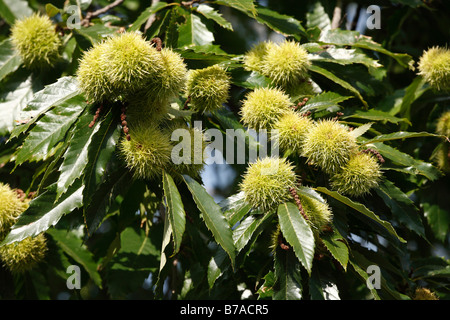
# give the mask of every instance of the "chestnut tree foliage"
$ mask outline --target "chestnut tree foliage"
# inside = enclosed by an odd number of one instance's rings
[[[334,7],[347,8],[347,1],[256,1],[252,0],[156,1],[56,0],[0,0],[0,182],[18,191],[30,202],[0,239],[3,247],[40,235],[46,236],[46,256],[33,269],[14,273],[4,263],[0,267],[0,298],[78,299],[415,299],[417,288],[427,288],[439,299],[449,298],[450,263],[448,259],[450,212],[448,166],[448,131],[437,130],[437,121],[449,108],[450,92],[444,88],[435,88],[417,69],[422,52],[434,46],[444,47],[449,38],[448,5],[445,1],[381,1],[381,29],[365,30],[362,35],[343,12],[336,26]],[[249,161],[208,165],[234,178],[223,189],[216,175],[197,174],[199,170],[163,170],[149,176],[134,174],[120,153],[121,141],[129,135],[133,142],[133,128],[124,120],[125,110],[120,91],[110,90],[117,98],[100,102],[86,98],[76,75],[80,64],[87,51],[113,36],[137,31],[151,46],[175,51],[190,71],[220,66],[229,82],[225,102],[217,108],[195,103],[182,87],[171,97],[166,114],[170,120],[190,127],[199,120],[203,130],[213,128],[225,134],[227,129],[243,130],[246,144],[233,155],[237,158],[243,149],[258,148],[259,143],[247,130],[246,117],[255,117],[255,111],[242,112],[250,93],[265,89],[279,88],[288,97],[294,123],[299,115],[315,124],[328,121],[338,122],[364,157],[361,165],[372,160],[377,171],[367,190],[345,193],[350,184],[357,184],[359,180],[345,172],[331,179],[331,173],[343,164],[324,170],[315,164],[323,159],[326,167],[342,153],[341,149],[322,152],[319,161],[283,147],[280,154],[292,167],[297,179],[292,186],[278,183],[276,192],[266,194],[258,177],[247,177]],[[50,18],[59,39],[59,56],[48,66],[29,67],[10,34],[16,22],[37,12]],[[286,41],[304,51],[303,77],[293,86],[285,86],[279,75],[246,66],[246,55],[259,44]],[[79,265],[81,272],[81,289],[67,289],[68,266]],[[380,267],[380,288],[367,286],[371,274],[369,266]],[[271,195],[283,194],[282,198],[265,199],[273,205],[258,207],[252,199]],[[318,230],[313,210],[325,212]],[[371,1],[359,1],[359,9],[365,9]],[[312,86],[305,91],[296,90],[306,82]],[[275,63],[289,58],[274,54]],[[206,182],[216,187],[206,189]]]

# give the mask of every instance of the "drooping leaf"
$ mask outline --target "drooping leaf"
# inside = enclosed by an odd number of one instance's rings
[[[393,215],[402,223],[422,237],[425,238],[425,230],[420,218],[418,209],[415,206],[412,200],[397,187],[393,183],[388,180],[385,180],[380,183],[379,187],[375,189],[375,192],[382,198],[386,205],[390,208]]]
[[[244,194],[241,192],[233,195],[221,201],[218,205],[221,207],[224,214],[230,225],[230,226],[234,226],[238,222],[251,210],[251,205],[247,204],[244,200]]]
[[[164,194],[166,201],[166,213],[169,217],[170,223],[172,230],[172,234],[174,242],[174,255],[179,251],[181,245],[183,234],[184,234],[186,221],[184,207],[182,201],[181,196],[173,179],[167,172],[164,172],[163,177],[163,186]]]
[[[272,298],[275,300],[300,300],[303,295],[303,291],[301,271],[301,265],[292,250],[284,250],[279,247],[277,247],[274,257],[275,278],[275,282],[272,288],[273,292]]]
[[[127,169],[121,167],[113,172],[109,172],[98,187],[94,194],[88,194],[90,201],[85,198],[84,212],[85,223],[88,236],[92,235],[99,227],[109,212],[109,209],[113,206],[117,196],[127,191],[131,184],[132,180],[132,176]],[[87,197],[85,193],[83,197]]]
[[[398,235],[396,231],[391,224],[387,221],[381,220],[374,212],[370,211],[367,207],[360,203],[352,200],[347,197],[342,195],[335,191],[331,191],[324,187],[316,187],[315,189],[320,192],[324,193],[330,196],[348,206],[367,217],[375,222],[379,224],[387,231],[395,237],[402,242],[407,242]]]
[[[167,261],[166,249],[170,243],[171,239],[172,231],[171,223],[168,215],[166,214],[164,217],[164,227],[162,239],[161,249],[161,253],[159,269],[159,274],[157,284],[164,281],[161,275]]]
[[[317,73],[325,77],[346,89],[353,93],[358,99],[360,99],[364,106],[368,107],[368,105],[359,91],[352,86],[351,84],[344,80],[343,80],[334,74],[327,70],[314,64],[309,67],[309,70],[315,73]]]
[[[35,236],[46,230],[57,223],[61,218],[63,216],[82,206],[82,195],[84,187],[81,182],[81,180],[77,180],[59,200],[55,204],[56,192],[56,185],[54,184],[48,187],[47,190],[31,201],[29,207],[19,218],[2,244],[8,244],[19,241],[31,236]]]
[[[351,260],[350,259],[350,264],[353,268],[356,273],[361,277],[364,282],[367,282],[369,276],[366,271],[362,268],[356,263],[355,263]],[[372,287],[369,287],[369,290],[375,300],[380,300],[380,298],[378,294],[376,289]]]
[[[437,179],[442,175],[438,168],[429,163],[419,160],[414,159],[413,157],[394,148],[380,142],[376,142],[371,144],[376,148],[376,150],[380,152],[382,156],[389,159],[393,162],[400,165],[405,167],[405,171],[415,175],[419,174],[424,176],[433,181]]]
[[[100,184],[105,181],[107,177],[106,173],[108,172],[107,166],[111,159],[116,148],[120,135],[120,130],[115,112],[111,110],[104,117],[101,121],[100,127],[94,135],[88,148],[88,163],[85,169],[84,180],[85,186],[84,195],[85,205],[91,202],[90,200]]]
[[[272,218],[272,214],[269,213],[264,215],[259,216],[251,215],[244,219],[233,231],[233,238],[236,249],[238,253],[242,250],[255,235],[258,231],[262,231],[261,226],[264,226],[266,222],[270,221]]]
[[[218,247],[215,253],[211,259],[208,265],[207,274],[208,283],[210,288],[212,288],[217,279],[218,279],[229,266],[229,261],[227,258],[227,253],[220,247]]]
[[[18,53],[15,49],[10,39],[9,38],[4,40],[0,44],[0,81],[8,75],[13,72],[17,70],[22,63],[22,59]]]
[[[194,200],[202,214],[202,217],[206,225],[213,235],[218,244],[226,251],[231,260],[232,266],[234,266],[235,254],[235,247],[233,241],[231,228],[221,210],[214,200],[200,184],[189,176],[184,175],[183,177],[187,185],[193,196]]]
[[[333,229],[333,231],[329,233],[325,233],[321,238],[324,244],[327,249],[331,254],[341,265],[346,271],[349,258],[349,249],[346,243],[346,240],[341,236],[337,230]]]
[[[88,151],[91,140],[100,127],[100,123],[98,121],[93,128],[89,128],[89,124],[92,120],[93,117],[87,108],[73,128],[73,134],[70,139],[68,147],[64,154],[64,160],[59,168],[60,174],[57,184],[57,198],[66,191],[75,180],[81,177],[88,162]]]
[[[446,278],[448,278],[450,271],[450,261],[444,257],[432,256],[434,257],[430,257],[420,258],[413,261],[411,267],[413,268],[413,272],[411,278],[415,280],[425,279],[430,277],[439,276]]]
[[[371,261],[369,256],[365,256],[365,255],[359,252],[354,250],[351,255],[350,262],[354,268],[364,280],[366,284],[372,280],[369,277],[368,271],[369,266],[376,266],[380,268],[379,278],[379,282],[380,288],[369,288],[375,299],[381,298],[388,300],[409,300],[410,298],[403,293],[400,292],[393,286],[391,281],[383,275],[383,266],[379,265],[380,262]]]
[[[100,275],[97,269],[98,265],[94,258],[93,254],[87,248],[83,243],[83,240],[79,237],[72,231],[65,230],[53,228],[46,230],[57,243],[60,248],[78,264],[82,266],[87,272],[97,287],[102,288],[102,280]]]
[[[277,210],[280,227],[283,235],[286,240],[292,247],[297,258],[309,273],[311,272],[313,259],[314,258],[315,244],[314,236],[309,224],[300,213],[298,207],[292,203],[284,203],[279,206]]]
[[[16,155],[16,163],[19,165],[27,161],[36,161],[48,159],[53,153],[55,147],[65,136],[67,132],[87,105],[82,96],[76,96],[65,101],[49,111],[41,118],[37,122],[26,138],[23,145],[18,151]]]

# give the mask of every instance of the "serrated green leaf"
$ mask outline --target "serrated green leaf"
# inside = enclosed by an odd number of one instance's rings
[[[106,174],[106,178],[102,179],[105,180],[98,186],[96,191],[86,199],[86,194],[84,194],[85,199],[84,211],[85,223],[88,236],[92,235],[99,227],[109,212],[111,205],[112,207],[117,196],[124,193],[131,186],[132,176],[126,168],[119,168],[117,171]],[[96,199],[94,201],[88,199]]]
[[[333,92],[323,92],[315,96],[314,96],[307,101],[306,105],[299,110],[300,113],[304,113],[308,111],[314,111],[316,112],[328,109],[328,108],[338,106],[339,103],[352,98],[351,96],[343,96],[337,93]]]
[[[242,250],[255,235],[258,231],[262,231],[260,226],[266,225],[264,224],[272,219],[272,214],[267,214],[259,216],[251,215],[244,219],[233,231],[233,239],[236,249],[238,253]]]
[[[169,217],[170,223],[172,230],[172,234],[174,242],[174,255],[179,251],[181,245],[182,239],[185,229],[186,220],[184,208],[182,201],[181,196],[175,183],[170,175],[166,172],[164,172],[163,177],[163,187],[167,210],[166,213]]]
[[[216,0],[215,3],[226,6],[231,7],[247,14],[250,13],[254,15],[257,13],[255,3],[254,5],[254,0]]]
[[[360,126],[350,132],[353,137],[357,138],[361,136],[369,130],[373,124],[373,123],[369,122],[371,123],[367,123]]]
[[[448,193],[449,188],[446,181],[441,181],[441,179],[433,184],[423,188],[418,192],[420,198],[419,202],[429,226],[433,232],[435,237],[442,242],[444,242],[450,229],[450,204],[448,200]]]
[[[19,241],[31,236],[35,236],[45,231],[52,226],[56,225],[61,218],[63,216],[82,206],[82,195],[84,187],[81,182],[81,180],[77,180],[61,198],[55,203],[56,193],[56,185],[54,184],[48,187],[47,190],[31,201],[28,209],[22,214],[20,216],[8,235],[3,241],[1,245],[8,244]]]
[[[232,266],[234,266],[235,260],[235,248],[231,228],[222,212],[220,207],[200,184],[189,176],[183,175],[183,177],[201,213],[206,225],[213,235],[218,244],[226,251],[231,260]]]
[[[214,35],[201,20],[199,16],[194,13],[191,13],[187,15],[185,23],[179,26],[179,29],[178,47],[185,48],[196,46],[200,46],[212,44],[214,41]]]
[[[178,51],[185,60],[189,60],[205,62],[212,64],[216,64],[228,62],[235,56],[226,53],[221,50],[219,46],[210,44],[206,45],[189,47]]]
[[[84,113],[80,117],[76,124],[74,125],[68,147],[63,156],[64,160],[59,168],[60,174],[57,184],[57,199],[62,194],[67,191],[68,187],[77,179],[81,177],[88,162],[88,150],[92,138],[98,130],[100,126],[98,121],[93,128],[89,128],[89,125],[93,117],[87,108]]]
[[[436,180],[442,175],[438,168],[434,167],[432,164],[419,160],[415,159],[409,155],[398,150],[390,146],[384,144],[380,142],[373,142],[372,145],[380,152],[382,156],[389,159],[395,163],[406,167],[405,169],[414,175],[419,174],[424,176],[431,180]]]
[[[301,271],[301,265],[295,255],[291,250],[283,250],[278,246],[274,255],[275,282],[272,288],[272,298],[275,300],[300,300],[303,295],[303,291]]]
[[[0,0],[0,14],[5,20],[9,25],[13,25],[16,19],[19,19],[24,17],[29,16],[34,12],[28,5],[28,1],[20,0]]]
[[[322,277],[319,273],[317,269],[313,269],[312,277],[309,280],[309,287],[310,295],[312,300],[340,300],[339,291],[335,283],[326,280],[326,277]]]
[[[412,104],[424,93],[430,88],[430,87],[422,77],[418,76],[412,82],[405,90],[404,98],[403,96],[399,114],[404,117],[410,118],[411,108]]]
[[[146,22],[151,15],[156,13],[161,10],[169,6],[169,4],[165,2],[161,1],[158,2],[153,4],[149,7],[145,9],[131,26],[128,30],[131,31],[136,31],[140,29],[142,25]]]
[[[323,30],[320,36],[319,42],[323,44],[337,45],[342,46],[349,46],[375,51],[389,56],[393,58],[402,66],[406,68],[411,68],[414,61],[410,55],[406,54],[393,53],[386,49],[380,44],[373,41],[371,37],[363,35],[356,31],[336,29]]]
[[[320,1],[315,1],[313,5],[311,5],[311,7],[306,14],[307,26],[308,29],[314,28],[316,27],[323,31],[328,30],[331,28],[331,22],[330,17],[329,17]]]
[[[102,41],[107,37],[113,35],[117,30],[108,27],[103,24],[95,24],[84,28],[76,29],[76,28],[72,31],[75,38],[78,44],[81,48],[85,50],[94,45]]]
[[[229,223],[232,227],[244,217],[251,209],[251,205],[247,204],[244,199],[244,195],[242,191],[238,193],[233,195],[221,201],[218,205],[221,207],[224,214]]]
[[[83,243],[83,240],[76,235],[73,231],[52,228],[47,230],[47,232],[57,243],[60,248],[78,264],[82,266],[86,270],[90,277],[96,285],[100,288],[102,288],[102,280],[100,275],[97,270],[98,265],[94,258],[93,254],[87,248]]]
[[[366,256],[361,253],[357,251],[353,250],[350,259],[350,263],[365,281],[367,283],[369,276],[367,272],[369,266],[376,265],[380,267],[380,289],[370,288],[369,289],[374,296],[375,299],[377,299],[381,296],[385,299],[405,300],[409,300],[410,298],[404,294],[400,293],[385,277],[383,274],[383,267],[373,261],[370,261]]]
[[[391,224],[387,221],[381,220],[377,215],[362,204],[354,201],[342,195],[337,192],[329,190],[324,187],[316,187],[315,189],[320,192],[324,193],[330,196],[348,206],[361,213],[370,219],[381,225],[383,228],[402,242],[407,242],[399,236]]]
[[[93,138],[88,151],[88,165],[86,166],[83,179],[85,184],[85,189],[83,193],[83,198],[84,204],[83,213],[87,230],[89,237],[98,228],[108,213],[109,208],[110,208],[118,195],[125,191],[131,185],[132,177],[128,170],[122,166],[114,155],[115,149],[120,135],[120,131],[115,121],[110,119],[103,124]]]
[[[311,272],[315,248],[315,242],[313,233],[308,223],[300,213],[298,207],[292,203],[286,203],[279,205],[277,213],[281,230],[283,235],[286,240],[292,247],[297,257],[301,263],[309,273]]]
[[[212,288],[215,282],[223,273],[229,266],[229,261],[227,258],[227,253],[220,247],[218,247],[215,253],[211,259],[208,265],[207,273],[207,277],[209,286],[209,288]]]
[[[306,196],[322,203],[324,203],[326,202],[324,198],[316,191],[312,188],[303,186],[298,186],[296,189],[298,194],[300,194]]]
[[[142,289],[142,285],[151,272],[153,274],[158,271],[158,258],[160,254],[159,249],[157,246],[161,237],[161,229],[153,229],[149,235],[142,229],[130,226],[120,233],[120,248],[112,259],[108,266],[105,278],[108,285],[107,288],[109,293],[113,299],[127,299],[128,293]]]
[[[425,232],[424,227],[420,218],[419,211],[415,206],[412,200],[397,187],[393,183],[388,180],[385,180],[380,183],[378,188],[375,189],[375,192],[382,198],[386,205],[390,208],[393,215],[402,223],[422,237],[425,238]]]
[[[222,27],[231,31],[233,31],[233,29],[232,24],[223,17],[218,11],[207,5],[203,4],[199,4],[196,8],[196,11],[202,14],[205,18],[210,19],[214,21]]]
[[[13,72],[17,70],[22,63],[22,59],[18,53],[15,49],[10,39],[9,38],[4,40],[0,44],[0,81],[8,75]]]
[[[333,229],[333,232],[326,233],[321,236],[322,241],[327,249],[331,254],[341,265],[347,271],[347,266],[349,259],[349,249],[344,238],[341,236],[337,230]]]
[[[83,96],[76,96],[65,101],[56,107],[47,112],[42,118],[38,120],[35,126],[26,138],[23,145],[18,151],[16,155],[16,164],[19,165],[27,161],[38,161],[48,159],[53,153],[54,148],[65,136],[68,130],[77,119],[86,106]]]
[[[108,172],[106,168],[116,148],[120,135],[120,130],[115,112],[110,110],[101,121],[99,129],[92,138],[88,151],[88,164],[85,169],[84,180],[85,185],[84,196],[85,204],[89,204],[92,196],[98,188],[99,185],[107,178],[106,173]]]
[[[16,121],[20,124],[14,128],[11,133],[10,139],[17,137],[22,133],[27,131],[39,118],[39,116],[43,114],[52,108],[61,104],[79,94],[78,84],[76,78],[68,76],[57,79],[58,81],[46,87],[40,91],[34,94],[33,98],[28,102],[26,107],[25,107]]]
[[[159,270],[159,274],[157,282],[157,286],[163,279],[161,278],[161,274],[165,266],[167,261],[167,257],[165,252],[168,245],[170,244],[172,232],[172,228],[170,222],[169,216],[165,214],[164,219],[164,227],[162,239],[161,250],[160,263]]]
[[[274,272],[271,270],[262,278],[264,282],[260,287],[257,292],[259,296],[259,299],[267,299],[272,298],[273,292],[273,286],[275,283],[275,276]]]
[[[264,24],[273,30],[283,34],[287,36],[292,36],[298,40],[302,37],[306,37],[306,31],[298,20],[291,16],[281,14],[266,7],[257,7],[257,14],[255,17],[256,21],[261,22],[259,23]]]
[[[377,68],[383,66],[375,60],[362,53],[356,51],[356,49],[334,48],[333,47],[320,50],[309,54],[309,59],[314,62],[315,60],[325,62],[335,63],[343,65],[353,64],[355,63],[362,64],[368,67]],[[317,43],[316,45],[320,47]]]
[[[396,124],[400,122],[404,122],[410,124],[411,124],[409,120],[406,118],[399,118],[391,115],[391,114],[375,109],[372,109],[368,110],[356,110],[350,114],[351,115],[340,117],[343,119],[355,118],[358,119],[364,119],[374,121],[385,121]]]
[[[229,71],[231,75],[233,84],[249,89],[261,88],[268,87],[271,83],[270,79],[256,72],[252,71],[247,71],[242,68],[236,68]]]
[[[400,140],[408,138],[429,137],[431,137],[442,138],[443,136],[426,132],[405,132],[401,131],[399,132],[395,132],[393,133],[380,135],[368,140],[364,140],[364,145],[377,142],[381,142],[395,140]]]
[[[355,263],[351,260],[350,259],[350,264],[354,269],[357,274],[366,282],[369,277],[369,276],[366,271],[362,268],[356,263]],[[380,298],[378,294],[376,289],[372,287],[370,287],[369,290],[375,300],[380,300]]]
[[[0,136],[5,136],[10,132],[14,130],[14,127],[21,111],[26,105],[27,101],[31,99],[34,91],[33,78],[28,71],[22,72],[19,70],[11,75],[6,82],[5,80],[0,86],[1,91],[0,98]]]
[[[368,108],[368,104],[367,103],[362,96],[360,92],[356,89],[349,83],[347,81],[343,80],[334,74],[327,70],[323,68],[316,65],[311,65],[309,68],[310,71],[317,73],[325,77],[346,89],[353,93],[364,105],[364,106]]]

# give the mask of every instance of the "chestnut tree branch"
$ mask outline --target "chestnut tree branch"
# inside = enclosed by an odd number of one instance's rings
[[[91,19],[107,12],[113,8],[117,6],[118,6],[124,2],[124,0],[117,0],[112,3],[104,7],[92,12],[91,11],[86,14],[85,18],[81,21],[81,25],[84,26],[88,26],[90,22]]]
[[[331,25],[331,29],[335,29],[338,28],[341,23],[342,12],[343,2],[342,0],[337,0],[336,5],[334,9]]]

